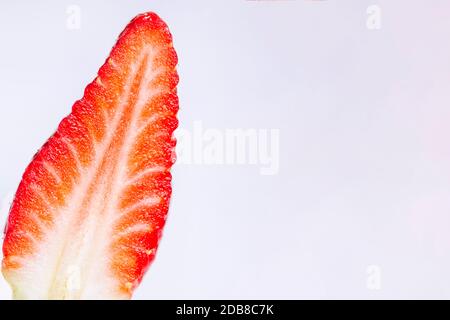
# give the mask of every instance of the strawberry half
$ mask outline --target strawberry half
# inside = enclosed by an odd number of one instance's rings
[[[178,78],[176,70],[177,57],[167,25],[155,13],[145,13],[134,18],[121,34],[109,57],[99,71],[98,76],[86,89],[83,98],[74,104],[71,114],[60,123],[57,131],[36,155],[24,173],[9,215],[3,247],[4,259],[2,265],[3,274],[12,287],[15,299],[128,299],[141,281],[155,255],[168,210],[171,193],[171,178],[170,169],[175,160],[173,151],[176,143],[172,135],[177,126],[178,99],[176,89]]]

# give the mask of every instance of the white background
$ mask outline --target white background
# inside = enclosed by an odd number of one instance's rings
[[[136,294],[135,299],[184,298],[450,298],[450,3],[444,0],[365,1],[361,0],[295,1],[246,1],[242,0],[204,1],[29,1],[1,1],[0,8],[0,196],[3,200],[2,221],[6,219],[10,194],[14,192],[27,164],[93,78],[125,24],[138,13],[150,10],[157,12],[170,26],[180,59],[180,120],[183,127],[190,128],[195,120],[201,120],[206,127],[220,129],[233,128],[280,129],[280,172],[273,176],[261,176],[257,166],[218,166],[178,165],[174,171],[174,195],[168,225],[156,260]],[[373,3],[383,9],[381,30],[368,30],[366,8]],[[81,30],[69,30],[66,26],[66,7],[73,4],[81,8]],[[373,264],[381,273],[381,286],[378,291],[366,283],[371,279],[366,269]],[[0,298],[10,298],[9,288],[2,282],[0,286]]]

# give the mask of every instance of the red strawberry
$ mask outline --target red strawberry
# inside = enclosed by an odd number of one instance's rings
[[[174,162],[173,150],[176,143],[172,135],[177,126],[178,99],[176,89],[178,78],[176,70],[177,56],[172,44],[172,37],[165,23],[155,13],[144,13],[133,19],[120,36],[109,57],[98,73],[98,77],[87,87],[83,98],[74,104],[71,114],[62,121],[57,131],[38,152],[24,174],[9,215],[3,248],[3,273],[13,289],[14,297],[20,299],[128,299],[141,281],[155,254],[167,214],[171,195],[171,178],[170,169]]]

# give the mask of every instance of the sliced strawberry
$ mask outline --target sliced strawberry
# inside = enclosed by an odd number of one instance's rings
[[[61,122],[57,131],[36,155],[24,174],[9,215],[3,248],[3,273],[13,289],[14,297],[20,299],[129,299],[154,258],[165,222],[171,195],[171,178],[170,169],[174,162],[173,151],[176,143],[172,135],[177,126],[178,100],[176,90],[178,79],[176,70],[177,56],[172,45],[172,37],[165,23],[155,13],[145,13],[134,18],[120,36],[108,59],[98,72],[98,77],[87,87],[83,98],[74,104],[71,114]]]

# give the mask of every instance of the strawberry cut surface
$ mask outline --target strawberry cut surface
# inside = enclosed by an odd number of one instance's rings
[[[15,299],[129,299],[141,281],[155,255],[167,215],[172,191],[170,170],[175,160],[174,150],[176,142],[172,135],[177,126],[178,99],[176,89],[179,79],[176,71],[177,57],[167,25],[155,13],[145,13],[134,18],[121,34],[104,65],[100,68],[97,78],[87,86],[83,97],[73,105],[71,114],[61,122],[56,132],[42,147],[26,170],[15,196],[8,219],[3,246],[2,272],[12,288]]]

